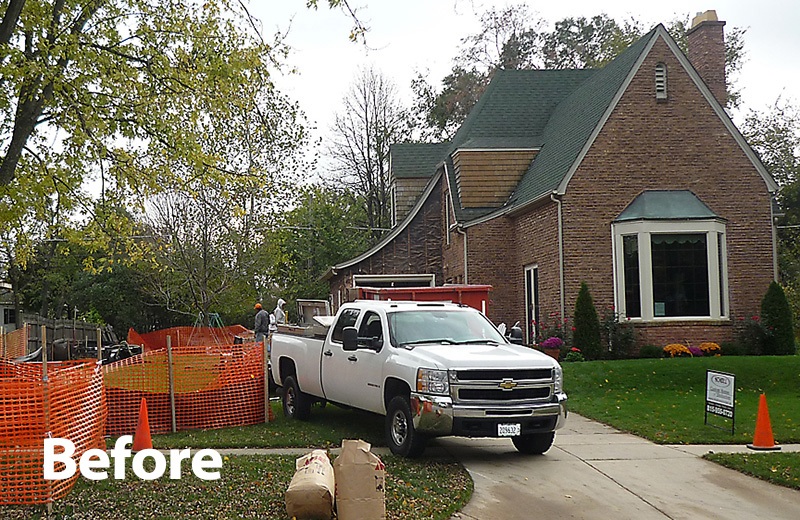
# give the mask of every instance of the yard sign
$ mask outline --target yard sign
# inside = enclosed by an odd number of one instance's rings
[[[709,370],[707,370],[706,400],[705,411],[705,424],[708,424],[708,415],[711,414],[723,417],[731,420],[731,434],[734,434],[735,416],[735,376],[731,374]]]

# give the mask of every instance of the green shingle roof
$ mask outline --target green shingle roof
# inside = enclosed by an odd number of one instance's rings
[[[632,45],[606,66],[591,77],[571,93],[553,112],[544,131],[544,143],[540,151],[528,170],[519,183],[517,191],[512,197],[512,205],[518,206],[535,199],[556,189],[568,173],[634,66],[656,32],[657,28]]]
[[[450,142],[442,143],[399,143],[391,146],[390,151],[393,175],[397,178],[428,178],[433,176],[439,163],[443,161],[447,154]]]
[[[555,107],[574,90],[597,71],[590,69],[578,70],[500,70],[496,72],[488,87],[453,138],[453,150],[467,148],[537,148],[542,146],[544,130]]]
[[[649,190],[641,193],[631,202],[614,222],[620,222],[636,220],[668,220],[679,219],[684,220],[718,218],[716,214],[692,192],[688,190]]]
[[[449,173],[450,189],[458,202],[457,190],[453,173],[452,153],[460,149],[540,149],[505,207],[519,207],[556,189],[569,172],[639,59],[659,30],[657,26],[602,69],[530,70],[498,70],[487,88],[451,142],[431,144],[411,143],[392,146],[392,169],[396,177],[431,177],[435,172],[436,166],[444,161]],[[495,207],[463,209],[457,201],[454,208],[457,221],[466,222],[483,217],[499,209]]]

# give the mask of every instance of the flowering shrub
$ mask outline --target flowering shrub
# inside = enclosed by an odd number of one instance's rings
[[[703,352],[704,355],[711,356],[716,356],[721,355],[721,347],[717,343],[711,342],[704,342],[699,345],[699,349]]]
[[[565,362],[579,362],[585,360],[582,354],[580,349],[576,347],[572,347],[567,354],[564,359]]]
[[[681,344],[670,344],[666,346],[663,349],[666,355],[667,354],[671,357],[690,356],[692,355],[691,351],[685,346]]]
[[[699,347],[691,346],[689,346],[689,351],[693,357],[702,357],[704,353],[703,352]]]
[[[561,338],[553,336],[548,338],[540,344],[540,348],[547,349],[560,348],[564,345],[564,341]]]

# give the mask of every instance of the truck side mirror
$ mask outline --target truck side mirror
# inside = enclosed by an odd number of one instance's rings
[[[353,351],[357,350],[358,346],[358,332],[356,327],[349,326],[351,327],[343,327],[343,351]]]

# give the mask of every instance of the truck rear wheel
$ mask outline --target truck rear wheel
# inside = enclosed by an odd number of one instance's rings
[[[282,402],[284,415],[289,418],[301,420],[307,420],[310,416],[312,399],[309,395],[302,392],[294,376],[287,376],[282,384],[284,388]]]
[[[423,453],[428,439],[416,431],[413,425],[413,418],[408,400],[405,396],[396,396],[390,400],[385,421],[385,431],[387,443],[391,451],[396,455],[410,458],[419,457]]]
[[[519,452],[527,454],[543,454],[552,446],[556,432],[549,432],[547,433],[538,433],[518,436],[512,438],[512,442]]]

